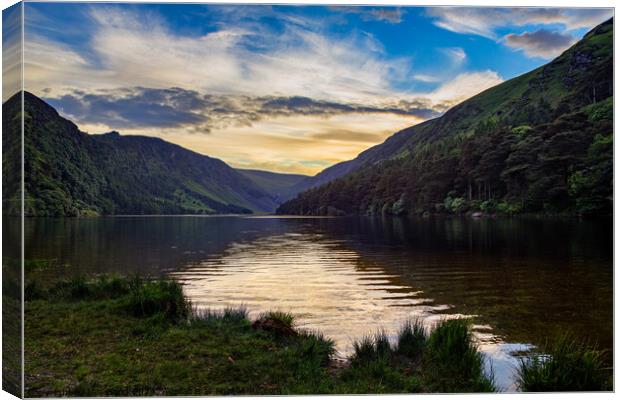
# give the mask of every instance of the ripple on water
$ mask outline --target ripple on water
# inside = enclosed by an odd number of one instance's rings
[[[249,242],[235,242],[220,255],[215,255],[170,273],[183,284],[186,293],[197,307],[220,309],[231,306],[245,305],[252,318],[267,310],[280,310],[296,314],[299,328],[318,330],[334,340],[338,354],[343,358],[351,353],[353,341],[382,329],[394,340],[399,327],[407,318],[418,317],[430,326],[443,318],[465,317],[461,315],[448,313],[452,306],[446,304],[437,304],[433,299],[425,297],[423,289],[401,283],[397,275],[387,273],[380,267],[362,258],[359,254],[344,247],[342,242],[328,239],[319,234],[300,234],[296,233],[265,237]],[[481,349],[487,357],[487,369],[494,371],[496,382],[503,390],[514,390],[514,369],[518,360],[510,354],[516,348],[523,349],[526,345],[503,343],[501,339],[493,334],[491,326],[476,326],[473,331]],[[457,279],[461,273],[476,274],[476,271],[439,271],[431,266],[424,273],[437,279]]]

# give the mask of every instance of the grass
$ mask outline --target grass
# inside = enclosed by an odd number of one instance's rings
[[[447,320],[441,322],[428,333],[420,319],[405,321],[400,331],[395,346],[391,345],[388,336],[383,332],[379,332],[374,335],[367,336],[354,343],[354,351],[350,359],[350,366],[342,375],[344,386],[348,388],[347,393],[368,393],[371,389],[378,393],[390,393],[395,386],[409,392],[457,393],[464,392],[495,392],[492,378],[484,376],[484,359],[472,342],[468,320]]]
[[[593,391],[612,390],[612,385],[609,373],[605,367],[604,356],[603,352],[597,351],[594,346],[586,341],[580,341],[568,335],[563,335],[552,344],[547,344],[544,348],[545,354],[538,354],[522,359],[518,372],[518,383],[522,391],[533,392],[566,391]]]
[[[181,285],[171,281],[113,278],[103,278],[95,280],[74,279],[36,290],[36,296],[28,296],[26,304],[26,393],[27,397],[88,396],[184,395],[309,393],[330,383],[327,365],[333,353],[333,343],[317,335],[302,333],[294,337],[278,337],[266,331],[252,329],[245,309],[228,309],[218,312],[192,310],[191,305],[181,295]]]
[[[221,311],[214,311],[210,309],[197,309],[193,310],[192,315],[190,319],[190,323],[195,325],[196,324],[206,323],[206,324],[218,321],[238,323],[248,319],[248,312],[246,308],[242,306],[237,308],[227,307]]]
[[[19,259],[11,258],[2,258],[2,295],[2,389],[20,398],[22,392],[21,375],[21,336],[22,332],[21,323],[22,306],[21,287],[21,264]]]
[[[494,391],[493,378],[484,375],[484,361],[482,355],[473,344],[469,327],[469,321],[464,319],[454,319],[440,322],[429,336],[423,349],[423,369],[428,372],[428,380],[432,390],[436,389],[446,392],[461,392],[465,391],[480,392]]]
[[[162,314],[165,319],[175,323],[185,320],[189,317],[191,308],[191,303],[187,300],[182,291],[182,287],[174,281],[158,280],[160,281],[149,281],[143,282],[141,279],[137,278],[130,282],[129,289],[129,295],[127,296],[125,306],[130,313],[137,317],[151,317],[157,314]]]
[[[278,321],[284,325],[290,328],[294,328],[295,323],[295,319],[294,315],[285,312],[277,311],[270,311],[261,317],[264,319],[268,319]]]
[[[397,353],[410,358],[417,358],[421,356],[423,350],[427,340],[427,336],[425,328],[421,320],[415,318],[414,320],[406,321],[399,333],[398,340],[398,344],[396,350]]]
[[[383,331],[354,343],[354,353],[345,361],[336,360],[333,341],[319,333],[296,329],[294,315],[276,311],[267,312],[250,322],[246,308],[228,308],[220,311],[195,309],[183,295],[181,285],[172,281],[108,276],[89,280],[77,278],[44,287],[32,285],[26,296],[25,372],[27,397],[92,396],[274,394],[465,392],[494,391],[493,382],[483,374],[483,359],[472,342],[467,320],[444,321],[428,332],[419,320],[406,321],[393,345]]]
[[[372,336],[367,336],[358,341],[354,342],[353,346],[354,348],[354,352],[351,358],[352,365],[366,365],[378,362],[387,362],[393,353],[387,335],[383,332],[379,332]]]

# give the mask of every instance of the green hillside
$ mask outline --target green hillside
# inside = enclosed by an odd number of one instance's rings
[[[613,142],[613,20],[609,20],[589,32],[583,39],[550,63],[485,91],[454,107],[441,117],[399,132],[382,144],[369,149],[353,160],[335,166],[312,178],[320,183],[331,182],[305,192],[279,207],[278,212],[284,214],[405,214],[433,212],[462,213],[470,211],[515,213],[532,212],[594,214],[610,213],[612,205]]]
[[[25,154],[25,212],[27,216],[70,216],[116,214],[198,214],[272,212],[277,204],[272,195],[220,160],[201,155],[157,138],[134,136],[122,136],[115,132],[102,135],[89,135],[80,131],[74,123],[59,116],[53,108],[32,94],[24,92]],[[3,104],[4,126],[3,149],[4,156],[3,190],[13,195],[3,198],[3,213],[14,216],[19,213],[19,136],[21,105],[21,94],[17,94]]]

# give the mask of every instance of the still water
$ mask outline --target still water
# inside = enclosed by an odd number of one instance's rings
[[[522,352],[566,331],[598,341],[599,347],[612,350],[613,265],[612,222],[538,219],[486,219],[446,218],[407,219],[356,218],[240,217],[179,217],[124,217],[81,219],[30,219],[25,222],[26,258],[52,260],[52,268],[28,273],[47,279],[59,276],[108,272],[138,272],[152,276],[169,275],[183,283],[185,292],[196,306],[214,309],[244,305],[253,317],[266,310],[288,311],[297,315],[299,327],[320,331],[335,340],[339,354],[344,357],[350,352],[353,340],[381,329],[393,336],[405,319],[419,316],[430,326],[439,319],[466,316],[473,317],[475,338],[494,372],[496,383],[504,390],[514,390],[514,369]]]

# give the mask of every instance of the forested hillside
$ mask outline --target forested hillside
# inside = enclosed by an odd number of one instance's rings
[[[80,131],[74,123],[59,116],[53,108],[32,94],[24,92],[25,154],[25,212],[27,216],[69,216],[115,214],[168,214],[185,213],[198,214],[272,212],[277,205],[275,198],[252,181],[220,160],[201,155],[157,138],[134,136],[122,136],[115,132],[102,135],[89,135]],[[16,95],[3,104],[4,120],[3,150],[4,154],[3,189],[13,195],[4,197],[3,213],[16,216],[19,212],[19,164],[20,94]]]
[[[606,214],[612,211],[613,144],[613,20],[609,20],[592,30],[580,41],[549,64],[487,90],[453,108],[441,117],[399,132],[383,144],[361,154],[351,172],[322,186],[305,192],[279,207],[278,213],[312,215],[371,214],[400,215],[418,213],[461,213],[477,211],[491,213],[543,212],[549,213]]]

